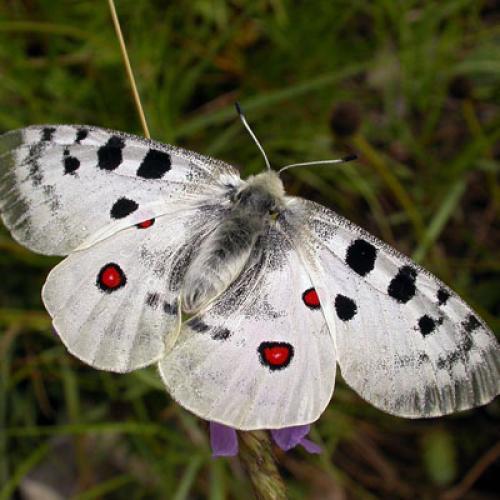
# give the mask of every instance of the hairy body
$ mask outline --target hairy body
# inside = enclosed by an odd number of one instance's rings
[[[271,171],[267,171],[249,178],[231,198],[231,205],[230,212],[226,220],[203,241],[192,259],[185,276],[183,285],[182,304],[183,311],[189,314],[193,314],[199,311],[229,286],[240,273],[245,265],[257,238],[272,221],[273,217],[284,205],[284,190],[283,185],[277,174]]]

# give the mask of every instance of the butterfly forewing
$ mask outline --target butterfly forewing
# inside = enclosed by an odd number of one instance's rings
[[[295,239],[305,255],[337,346],[338,362],[344,379],[363,397],[378,407],[393,414],[409,417],[427,417],[445,414],[483,404],[494,398],[499,393],[499,345],[493,334],[479,317],[453,292],[439,280],[404,256],[335,213],[309,201],[296,199],[294,203],[297,213],[304,223],[300,239]]]
[[[234,169],[223,163],[187,151],[119,132],[87,126],[65,126],[29,127],[0,136],[0,208],[4,222],[19,242],[40,253],[59,255],[65,255],[82,246],[88,246],[124,228],[178,209],[179,205],[204,196],[215,197],[214,189],[239,179]]]

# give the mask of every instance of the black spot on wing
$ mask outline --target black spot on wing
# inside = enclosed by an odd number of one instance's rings
[[[148,179],[159,179],[163,177],[163,175],[171,169],[171,159],[169,154],[155,149],[150,149],[142,161],[137,171],[137,176]]]
[[[419,351],[417,360],[418,358],[419,365],[423,364],[424,363],[428,363],[430,360],[429,356],[424,352],[423,351]]]
[[[471,314],[467,316],[467,317],[462,324],[464,328],[467,333],[471,333],[475,330],[479,328],[481,325],[479,321],[474,315]]]
[[[193,318],[188,321],[187,324],[193,331],[200,333],[205,333],[211,330],[210,335],[213,340],[219,341],[223,341],[228,339],[233,333],[228,329],[223,327],[218,327],[212,328],[201,320],[200,318]]]
[[[438,305],[442,306],[445,305],[450,297],[450,293],[446,290],[444,288],[440,288],[437,293]]]
[[[172,304],[166,301],[162,301],[159,293],[155,292],[151,292],[147,294],[145,304],[155,310],[162,304],[162,308],[163,312],[169,315],[176,315],[178,309],[176,300]]]
[[[418,326],[420,330],[420,331],[424,337],[428,335],[434,331],[436,327],[436,321],[431,317],[427,315],[424,315],[418,319]]]
[[[88,136],[88,130],[84,128],[79,128],[77,131],[76,135],[76,139],[75,142],[79,144]]]
[[[451,370],[454,365],[459,361],[463,359],[464,352],[460,348],[450,352],[448,355],[439,357],[436,363],[437,369],[442,369]]]
[[[449,352],[445,355],[439,357],[436,363],[437,369],[442,369],[451,370],[457,362],[466,362],[467,356],[469,352],[473,346],[473,342],[471,338],[467,332],[462,332],[461,338],[455,349]]]
[[[129,215],[138,209],[139,205],[134,201],[124,197],[122,197],[116,201],[111,209],[110,214],[113,219],[120,219],[125,217]]]
[[[231,335],[231,331],[226,328],[215,328],[211,334],[212,339],[215,340],[227,340]]]
[[[39,162],[45,148],[44,143],[38,143],[30,146],[29,149],[27,158],[24,162],[29,166],[29,177],[34,188],[41,185],[43,181],[43,173]]]
[[[373,270],[375,263],[377,251],[373,245],[365,240],[361,239],[354,240],[347,249],[346,256],[346,262],[350,268],[360,275],[364,276]]]
[[[395,277],[391,281],[388,287],[388,294],[397,301],[401,303],[407,303],[412,298],[413,298],[416,292],[416,288],[415,284],[417,273],[415,269],[410,266],[406,265],[401,267]]]
[[[56,130],[56,128],[52,127],[45,127],[42,129],[41,136],[41,140],[45,142],[47,142],[51,141]]]
[[[192,330],[201,333],[205,333],[211,328],[200,319],[198,318],[193,318],[187,322],[187,324]]]
[[[160,297],[158,293],[148,293],[146,297],[146,305],[147,305],[152,308],[155,309],[159,306]]]
[[[354,301],[350,298],[340,294],[338,294],[335,299],[335,304],[334,302],[336,312],[338,317],[343,321],[348,321],[354,317],[357,312],[357,307]]]
[[[461,350],[466,353],[468,352],[472,349],[473,343],[472,338],[468,335],[464,335],[464,336],[460,345]]]
[[[56,190],[54,185],[48,184],[42,185],[42,191],[45,198],[48,203],[49,203],[50,209],[53,213],[57,212],[61,206],[60,196],[57,195]]]
[[[97,152],[98,158],[98,167],[104,170],[112,171],[116,169],[122,162],[123,158],[122,153],[122,149],[124,148],[125,144],[124,140],[118,136],[111,136],[105,145],[100,147]]]
[[[171,304],[168,302],[164,301],[163,304],[163,310],[166,314],[173,315],[177,315],[178,309],[177,301]]]
[[[63,160],[64,166],[64,174],[73,174],[79,169],[80,165],[80,161],[76,157],[70,156],[68,151],[66,149],[65,152],[65,156]]]

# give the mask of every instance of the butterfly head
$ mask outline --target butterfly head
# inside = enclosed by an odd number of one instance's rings
[[[284,203],[284,199],[285,193],[283,184],[276,171],[266,171],[248,178],[239,191],[237,191],[233,198],[233,202],[237,208],[256,216],[261,217],[268,215],[273,216],[279,212]]]

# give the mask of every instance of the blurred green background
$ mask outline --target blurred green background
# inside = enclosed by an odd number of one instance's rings
[[[324,203],[419,261],[456,290],[498,331],[500,302],[499,270],[498,179],[500,148],[500,5],[498,1],[287,0],[195,0],[189,1],[117,0],[117,6],[153,137],[237,164],[245,176],[264,168],[261,156],[236,116],[232,103],[240,100],[273,165],[338,157],[355,151],[361,159],[340,167],[295,169],[285,179],[288,191]],[[0,229],[0,498],[140,498],[252,498],[251,487],[237,459],[211,460],[206,424],[174,404],[165,393],[153,367],[124,376],[95,371],[69,355],[53,332],[40,300],[40,290],[47,273],[58,259],[34,255],[13,242],[4,227]],[[325,448],[321,456],[309,456],[301,450],[276,454],[292,498],[330,499],[371,498],[498,498],[499,403],[439,420],[411,421],[388,416],[365,403],[339,380],[331,405],[315,425],[311,437]],[[141,134],[106,1],[4,0],[0,4],[0,132],[37,123],[86,123]],[[59,496],[41,497],[43,491]]]

